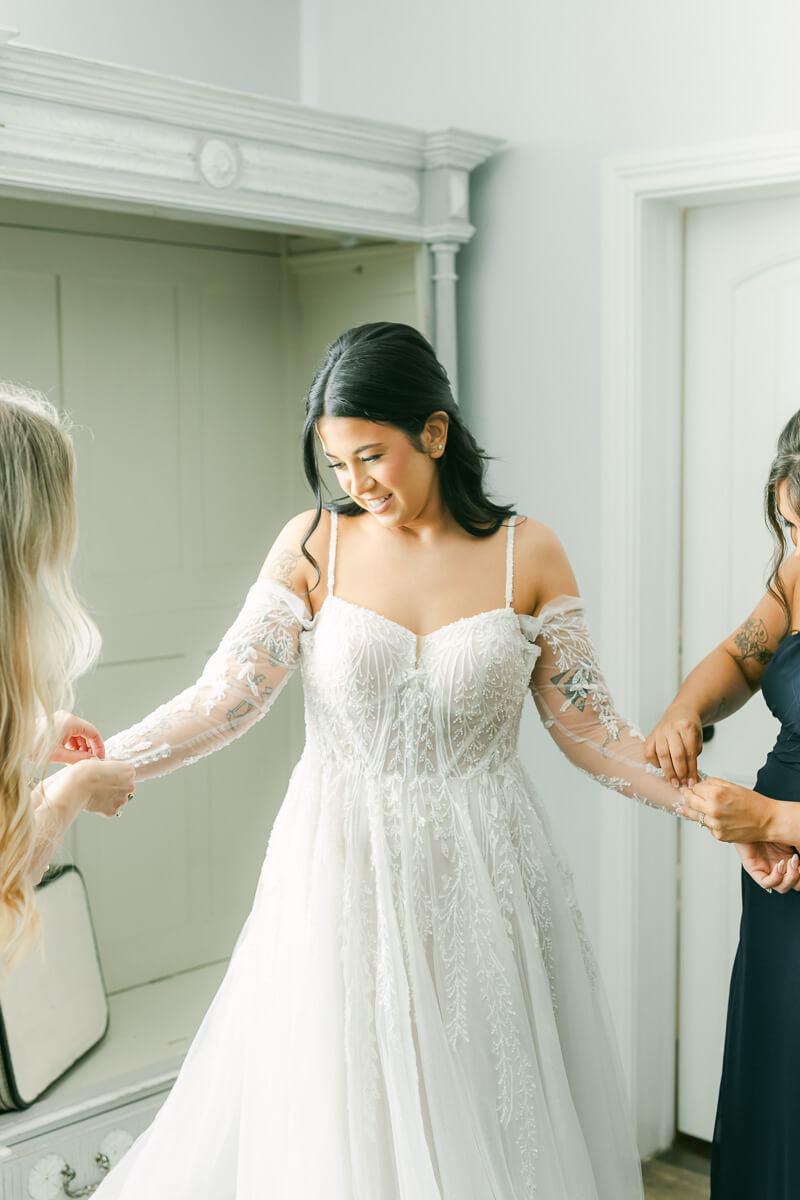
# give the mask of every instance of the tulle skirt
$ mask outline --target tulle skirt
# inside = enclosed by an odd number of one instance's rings
[[[296,768],[272,834],[253,906],[224,978],[161,1112],[96,1191],[96,1200],[477,1200],[636,1200],[643,1194],[627,1097],[602,990],[569,877],[556,852],[539,802],[517,759],[496,773],[454,778],[379,776],[321,765],[308,749]]]

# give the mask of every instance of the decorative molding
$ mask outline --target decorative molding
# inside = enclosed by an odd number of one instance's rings
[[[241,160],[238,148],[219,138],[210,138],[201,141],[198,148],[197,159],[200,173],[209,185],[216,188],[229,188],[236,182],[240,170]]]
[[[19,30],[9,27],[0,27],[0,52],[10,42],[14,39],[19,36]]]
[[[616,156],[606,161],[606,182],[613,187],[613,180],[628,193],[633,204],[656,199],[669,200],[683,207],[712,202],[722,193],[726,199],[736,198],[739,192],[752,195],[752,189],[765,196],[774,187],[794,186],[800,176],[800,138],[795,132],[754,139],[731,141],[638,155]]]
[[[464,244],[475,232],[468,219],[468,172],[503,145],[498,139],[454,129],[431,133],[369,120],[336,115],[291,103],[21,46],[7,46],[0,57],[0,193],[54,199],[97,207],[145,207],[151,212],[258,225],[381,236],[393,239],[427,241],[442,237]]]
[[[603,651],[622,707],[643,718],[658,689],[662,695],[678,682],[678,583],[641,570],[642,546],[650,528],[658,528],[660,554],[666,563],[679,554],[680,521],[675,497],[660,494],[661,482],[678,489],[680,455],[683,252],[681,211],[692,206],[800,191],[800,136],[780,136],[614,158],[605,162],[603,202]],[[677,963],[675,955],[662,954],[648,972],[639,964],[654,922],[667,944],[675,945],[678,923],[672,887],[676,865],[676,832],[652,836],[652,822],[661,818],[630,805],[616,805],[605,814],[601,852],[602,934],[599,950],[639,1124],[641,1153],[651,1153],[667,1144],[674,1131],[674,1096],[664,1075],[675,1068],[669,1014],[673,1019]],[[653,995],[662,996],[663,1011],[653,1012]],[[653,492],[658,494],[655,521],[651,508]],[[665,636],[652,637],[654,624]],[[660,654],[658,642],[670,643]]]
[[[472,133],[453,128],[444,131],[434,132],[425,135],[424,163],[427,168],[449,167],[470,171],[498,152],[504,144],[501,140],[491,136]]]

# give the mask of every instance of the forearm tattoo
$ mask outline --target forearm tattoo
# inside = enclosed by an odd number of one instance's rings
[[[727,715],[728,705],[728,701],[727,697],[723,696],[714,710],[703,722],[705,727],[723,719]]]
[[[772,652],[766,649],[769,637],[766,627],[761,619],[748,618],[734,636],[733,640],[742,661],[752,658],[761,665],[766,665],[772,657]]]
[[[236,732],[242,720],[258,706],[243,698],[237,705],[226,711],[226,719],[231,732]],[[274,691],[273,686],[265,684],[265,677],[262,673],[254,677],[253,683],[257,690],[259,698],[264,702]]]

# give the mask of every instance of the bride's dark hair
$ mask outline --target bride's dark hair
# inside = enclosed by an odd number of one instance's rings
[[[778,507],[778,483],[786,482],[786,499],[793,511],[800,514],[800,409],[788,421],[779,435],[776,454],[771,465],[765,489],[765,516],[775,543],[768,582],[768,589],[780,603],[786,616],[788,630],[791,624],[791,607],[779,573],[787,551],[786,527]]]
[[[401,323],[379,322],[353,327],[333,342],[314,378],[307,397],[303,441],[304,470],[316,500],[316,514],[302,542],[303,553],[319,573],[318,566],[305,546],[319,523],[323,505],[321,481],[315,443],[317,421],[323,416],[356,418],[401,429],[416,448],[422,452],[421,433],[430,415],[444,411],[449,419],[446,451],[436,462],[443,501],[459,525],[476,537],[490,537],[515,511],[513,506],[497,504],[488,497],[484,481],[488,458],[466,426],[453,397],[447,375],[428,340],[414,328]],[[360,515],[364,510],[348,498],[332,501],[326,506],[346,515]]]

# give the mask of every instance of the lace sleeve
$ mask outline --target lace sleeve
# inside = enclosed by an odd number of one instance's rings
[[[310,625],[310,617],[301,600],[290,590],[272,580],[259,580],[251,587],[241,611],[194,684],[132,727],[113,736],[106,743],[106,758],[125,759],[136,768],[137,780],[163,775],[213,752],[242,735],[267,712],[298,663],[300,632]]]
[[[531,691],[542,721],[561,751],[580,769],[610,789],[665,811],[673,811],[680,800],[680,792],[666,780],[661,770],[648,764],[644,755],[645,739],[638,729],[616,711],[603,675],[585,618],[583,601],[575,597],[560,597],[546,605],[538,616],[521,618],[524,633],[542,648],[531,677]]]

